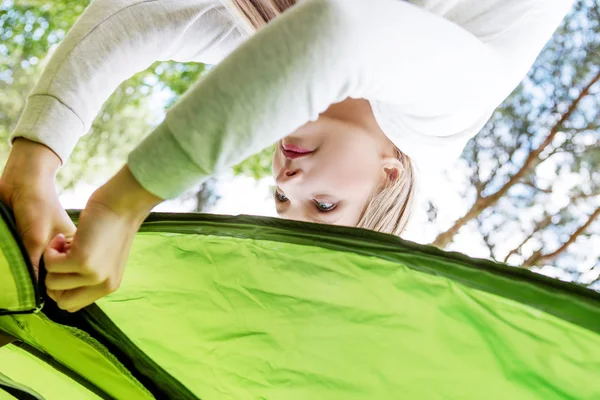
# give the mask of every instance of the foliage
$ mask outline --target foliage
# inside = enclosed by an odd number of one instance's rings
[[[252,177],[258,180],[259,179],[271,174],[271,163],[275,149],[275,145],[266,148],[262,151],[250,157],[246,160],[233,168],[234,173],[238,175],[244,175]]]
[[[205,65],[197,63],[157,62],[152,66],[123,83],[108,100],[93,123],[90,133],[82,138],[72,156],[59,175],[58,182],[63,189],[71,188],[79,182],[99,184],[112,174],[124,163],[129,152],[162,118],[166,109],[172,105],[205,71]],[[89,0],[50,1],[40,0],[22,0],[18,2],[3,0],[0,7],[0,91],[3,95],[0,99],[0,155],[6,158],[9,150],[8,137],[14,128],[25,103],[27,95],[33,87],[51,53],[89,3]],[[237,166],[235,171],[258,177],[264,176],[269,170],[264,167],[266,159],[262,153]],[[158,107],[151,101],[152,97],[162,93],[166,100]]]
[[[574,9],[551,40],[524,81],[496,112],[481,133],[472,140],[464,151],[462,163],[466,166],[468,182],[462,194],[470,204],[464,214],[454,216],[455,221],[438,234],[435,245],[469,253],[471,247],[461,247],[457,239],[469,232],[477,231],[481,243],[489,250],[488,257],[544,271],[564,279],[590,284],[600,277],[600,132],[598,127],[600,108],[600,25],[599,0],[578,0]],[[123,83],[105,105],[93,125],[91,134],[84,137],[60,177],[62,188],[70,188],[78,182],[100,183],[122,164],[131,148],[160,121],[166,111],[205,71],[205,65],[194,63],[157,62],[152,67]],[[0,156],[8,155],[7,138],[14,127],[26,99],[50,54],[89,2],[85,0],[0,0],[0,144]],[[235,167],[233,172],[259,178],[269,174],[273,148],[268,148]],[[187,195],[197,198],[198,210],[215,201],[213,180]],[[427,211],[432,225],[453,212],[432,200]]]
[[[0,93],[2,93],[0,100],[0,153],[6,157],[8,150],[7,139],[16,122],[18,117],[24,106],[26,95],[31,89],[37,77],[41,71],[41,61],[53,45],[59,42],[89,1],[77,0],[61,3],[54,3],[30,0],[21,0],[17,6],[12,0],[3,0],[0,4]],[[54,18],[59,14],[61,18]]]

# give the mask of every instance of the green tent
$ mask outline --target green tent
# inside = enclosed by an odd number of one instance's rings
[[[589,290],[542,277],[523,270],[411,243],[386,235],[363,230],[247,216],[234,217],[191,214],[153,214],[147,219],[135,241],[122,285],[116,293],[75,314],[64,313],[48,300],[42,305],[42,289],[33,284],[32,274],[5,208],[5,222],[0,225],[0,357],[0,399],[303,399],[600,399],[600,295]]]

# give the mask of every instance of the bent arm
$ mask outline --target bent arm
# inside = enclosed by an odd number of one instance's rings
[[[159,60],[174,59],[180,61],[211,61],[218,59],[219,47],[230,35],[233,29],[232,20],[226,17],[219,2],[211,0],[174,0],[95,0],[83,13],[53,54],[35,87],[28,97],[26,106],[11,139],[22,137],[45,145],[54,151],[64,162],[70,154],[79,138],[89,130],[93,120],[106,100],[122,82]]]
[[[392,0],[304,0],[282,15],[237,49],[185,95],[168,113],[166,119],[129,157],[129,168],[145,188],[161,198],[175,197],[187,188],[265,148],[309,121],[314,120],[332,104],[350,97],[388,102],[401,106],[407,115],[419,113],[424,117],[446,118],[449,129],[458,130],[471,123],[473,114],[479,114],[484,107],[477,99],[482,97],[480,88],[492,78],[502,73],[502,60],[487,46],[470,33],[456,24],[402,1]]]

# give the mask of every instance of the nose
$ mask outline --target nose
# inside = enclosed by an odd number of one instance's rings
[[[284,166],[279,172],[275,180],[277,185],[282,186],[289,183],[293,181],[297,181],[302,175],[303,171],[298,168],[294,169],[292,168],[288,168]]]

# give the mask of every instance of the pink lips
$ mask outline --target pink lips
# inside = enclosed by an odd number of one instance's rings
[[[314,151],[312,150],[306,149],[301,147],[289,144],[283,144],[282,142],[282,152],[285,157],[289,159],[293,159],[303,157],[308,155],[312,153]]]

